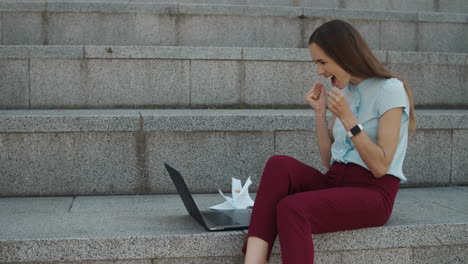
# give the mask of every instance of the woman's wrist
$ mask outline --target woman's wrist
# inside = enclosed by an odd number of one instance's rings
[[[315,110],[315,117],[326,117],[326,110]]]
[[[355,117],[353,113],[351,111],[351,113],[344,116],[345,117],[340,118],[340,122],[341,121],[343,125],[346,130],[347,131],[348,131],[353,127],[359,123],[359,120]]]

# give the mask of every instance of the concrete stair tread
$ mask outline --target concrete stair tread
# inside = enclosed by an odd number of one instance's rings
[[[221,232],[207,232],[188,215],[178,195],[149,195],[147,196],[89,196],[67,197],[18,198],[0,198],[0,262],[59,261],[110,260],[229,256],[239,256],[242,242],[246,235],[245,231]],[[315,243],[318,253],[324,253],[345,250],[379,250],[397,248],[441,247],[453,245],[468,245],[468,187],[420,188],[400,189],[392,216],[386,226],[318,235],[314,235]],[[212,205],[222,202],[222,198],[217,194],[194,194],[195,199],[202,210]],[[279,253],[277,244],[273,253]]]
[[[141,130],[150,131],[259,131],[286,130],[313,130],[313,110],[309,109],[128,109],[94,110],[85,109],[81,110],[0,110],[0,120],[4,125],[0,127],[0,132],[6,133],[23,132],[53,132],[106,131],[137,131]],[[417,124],[418,129],[468,129],[468,110],[462,109],[445,110],[441,109],[432,109],[428,110],[416,110]]]
[[[46,58],[55,59],[182,59],[205,60],[249,60],[272,61],[284,60],[289,61],[303,61],[312,62],[308,48],[251,47],[212,47],[182,46],[130,46],[108,45],[0,45],[0,58],[5,59]],[[403,51],[381,50],[373,50],[378,59],[384,62],[398,62],[410,59],[413,63],[446,64],[459,64],[463,65],[468,63],[468,53],[452,52]]]
[[[170,2],[174,4],[187,4],[204,5],[208,4],[223,5],[260,6],[302,7],[308,8],[312,7],[319,8],[324,8],[360,10],[377,10],[400,11],[435,12],[464,13],[468,11],[468,6],[461,0],[453,0],[435,3],[432,1],[419,1],[413,4],[410,0],[396,3],[391,0],[386,0],[374,1],[371,6],[365,2],[355,1],[350,3],[333,0],[329,1],[319,0],[304,0],[300,1],[284,0],[196,0],[179,0]],[[60,4],[74,2],[81,2],[97,4],[104,3],[107,5],[112,4],[129,4],[130,1],[133,4],[163,4],[169,2],[166,0],[28,0],[22,0],[22,2],[33,2],[37,5],[52,4]],[[0,2],[9,3],[13,2],[13,0],[1,0]]]
[[[237,46],[264,47],[307,47],[307,41],[313,29],[331,18],[343,19],[352,22],[364,36],[372,48],[425,51],[466,52],[464,33],[468,22],[468,16],[461,7],[459,13],[420,12],[349,9],[282,6],[261,6],[171,3],[124,2],[76,2],[62,1],[36,2],[22,2],[0,2],[0,13],[2,13],[2,44],[86,44],[107,45],[112,44],[145,46],[149,45]]]
[[[173,14],[222,15],[226,14],[233,15],[287,16],[296,17],[302,16],[306,17],[317,15],[331,18],[330,14],[337,18],[360,18],[393,20],[397,19],[427,21],[466,22],[466,13],[461,9],[456,12],[439,12],[419,10],[412,11],[371,9],[361,8],[355,9],[332,7],[325,8],[317,5],[311,7],[276,5],[258,5],[252,4],[248,5],[217,2],[209,3],[188,3],[186,2],[172,3],[152,1],[131,1],[93,0],[89,1],[77,0],[71,1],[65,0],[53,0],[41,1],[33,0],[9,1],[2,0],[0,3],[0,9],[6,11],[13,11],[17,12],[28,11],[69,12],[94,12],[125,13],[148,12],[160,14],[168,13]]]
[[[0,144],[4,150],[0,154],[0,167],[5,179],[0,186],[1,196],[101,195],[138,194],[170,194],[175,192],[173,185],[164,173],[163,161],[179,165],[182,173],[190,173],[187,179],[195,192],[204,193],[214,192],[219,188],[230,191],[230,184],[223,180],[222,176],[230,173],[232,177],[257,180],[265,163],[271,155],[290,155],[303,162],[323,170],[318,152],[315,145],[314,118],[312,109],[207,109],[203,110],[187,109],[139,110],[0,110]],[[416,110],[418,133],[409,140],[407,156],[403,170],[409,181],[401,187],[451,186],[467,184],[467,145],[468,110]]]
[[[296,48],[188,47],[168,46],[163,47],[153,46],[64,46],[30,45],[18,46],[0,46],[0,65],[5,71],[5,77],[0,87],[4,92],[0,100],[0,108],[13,109],[38,109],[155,108],[305,108],[303,96],[314,82],[322,81],[327,89],[331,89],[330,81],[316,75],[316,66],[311,60],[309,50]],[[417,108],[468,108],[468,100],[466,72],[468,71],[468,53],[407,52],[389,51],[374,51],[378,59],[397,75],[407,81],[412,88]],[[438,76],[451,76],[442,79]]]

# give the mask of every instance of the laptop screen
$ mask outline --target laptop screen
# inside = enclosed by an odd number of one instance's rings
[[[164,163],[167,170],[180,196],[186,208],[190,215],[198,221],[203,227],[207,228],[207,227],[202,217],[198,208],[195,203],[191,194],[180,173],[176,170],[170,166],[168,164]]]

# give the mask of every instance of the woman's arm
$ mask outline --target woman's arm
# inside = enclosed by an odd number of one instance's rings
[[[403,108],[398,107],[389,110],[382,115],[379,121],[377,144],[373,142],[365,132],[365,130],[353,137],[351,139],[361,158],[371,171],[375,177],[379,178],[385,175],[389,169],[397,148],[399,139]],[[341,119],[346,130],[348,131],[359,122],[354,115]]]
[[[360,156],[375,177],[380,178],[386,174],[390,166],[396,151],[400,134],[401,120],[404,108],[398,107],[386,111],[380,118],[379,123],[377,144],[371,140],[364,130],[360,133],[352,137],[352,141]],[[348,131],[360,122],[358,120],[354,115],[350,109],[345,97],[345,96],[338,91],[334,90],[329,95],[329,108],[341,121],[347,132]]]
[[[325,112],[321,113],[317,112],[315,112],[316,127],[317,143],[320,153],[322,161],[325,167],[325,168],[329,169],[330,165],[331,157],[331,149],[332,139],[329,132],[327,125],[326,115]]]
[[[330,166],[331,156],[331,144],[333,140],[329,133],[327,125],[326,112],[326,94],[322,83],[315,83],[308,93],[305,94],[305,99],[314,110],[315,112],[317,143],[320,153],[322,161],[327,170]]]

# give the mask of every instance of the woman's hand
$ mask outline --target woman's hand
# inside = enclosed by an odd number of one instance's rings
[[[333,87],[331,92],[327,92],[328,98],[328,107],[333,114],[341,120],[346,117],[349,117],[350,113],[352,116],[352,112],[346,99],[345,95],[341,93],[341,92],[338,88],[334,87]]]
[[[321,112],[325,113],[326,107],[326,95],[323,84],[322,85],[319,81],[312,86],[312,88],[305,94],[305,99],[312,108],[317,112]]]

